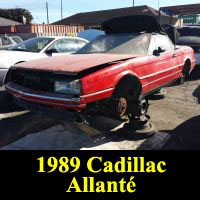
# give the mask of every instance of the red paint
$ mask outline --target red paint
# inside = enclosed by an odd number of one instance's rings
[[[100,65],[111,62],[119,60],[127,59],[132,58],[138,56],[136,55],[128,55],[108,54],[75,54],[77,55],[57,56],[53,57],[46,59],[47,58],[31,61],[32,62],[21,63],[15,66],[22,68],[38,70],[47,70],[51,71],[64,72],[77,73],[84,70]]]
[[[75,73],[100,65],[112,62],[114,61],[127,59],[128,60],[115,64],[111,64],[105,68],[90,74],[80,79],[82,86],[80,102],[59,101],[45,100],[40,98],[32,97],[14,93],[10,91],[13,95],[24,100],[51,106],[53,107],[60,106],[61,103],[64,109],[71,109],[79,111],[85,108],[87,104],[93,102],[105,99],[111,97],[114,89],[117,84],[123,76],[128,75],[135,76],[140,82],[142,86],[142,94],[147,93],[168,83],[180,77],[185,61],[189,59],[191,63],[191,71],[195,65],[194,51],[189,47],[180,47],[179,49],[173,52],[165,53],[159,56],[146,56],[128,55],[106,54],[73,55],[56,57],[23,63],[16,65],[20,68],[39,70],[46,70],[58,72],[60,71],[68,73]]]

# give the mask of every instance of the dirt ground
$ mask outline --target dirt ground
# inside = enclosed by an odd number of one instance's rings
[[[155,149],[200,149],[200,92],[200,69],[197,69],[191,76],[189,80],[182,85],[173,84],[172,86],[165,88],[167,94],[165,98],[158,95],[151,96],[149,101],[150,105],[148,113],[151,117],[151,121],[156,128],[157,132],[153,137],[143,139],[135,137],[130,128],[120,122],[109,118],[101,117],[92,118],[92,128],[70,123],[31,113],[16,107],[8,97],[2,86],[0,89],[0,144],[1,150],[10,150],[14,149],[19,150],[28,149],[26,150],[39,149],[48,149],[52,150],[57,149],[64,149],[68,150],[81,149],[83,150],[88,149],[94,150],[98,149],[103,150],[113,149],[118,150]]]

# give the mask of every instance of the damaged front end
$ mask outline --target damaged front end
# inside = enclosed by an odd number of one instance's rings
[[[8,73],[6,79],[6,83],[5,87],[8,92],[14,97],[14,102],[18,105],[32,111],[43,114],[44,113],[50,115],[54,117],[68,117],[73,120],[80,111],[86,107],[84,100],[81,96],[81,87],[79,77],[75,75],[57,74],[52,72],[40,71],[29,70],[17,68],[11,68]],[[74,88],[70,90],[69,86]],[[65,86],[66,90],[62,87]]]

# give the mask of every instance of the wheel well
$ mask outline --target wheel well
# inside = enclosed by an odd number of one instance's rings
[[[191,63],[190,59],[187,59],[184,64],[184,71],[185,69],[188,74],[189,74],[191,69]]]
[[[125,76],[121,78],[118,82],[116,86],[113,94],[116,95],[116,93],[122,93],[126,92],[124,90],[128,88],[125,86],[130,86],[130,91],[128,92],[132,92],[130,94],[130,96],[132,95],[135,101],[135,98],[139,98],[140,95],[142,91],[142,85],[140,81],[136,76],[130,75],[125,75]]]
[[[4,84],[6,84],[7,80],[7,76],[8,72],[7,72],[4,78],[3,83]],[[14,64],[14,65],[25,62],[27,61],[20,61]]]
[[[27,61],[20,61],[14,64],[14,65],[25,62]]]

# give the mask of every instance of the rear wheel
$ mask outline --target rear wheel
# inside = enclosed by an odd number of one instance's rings
[[[178,82],[179,84],[183,84],[188,77],[189,77],[190,71],[190,63],[188,60],[185,64],[180,77],[179,78]]]

